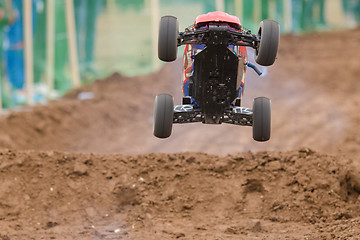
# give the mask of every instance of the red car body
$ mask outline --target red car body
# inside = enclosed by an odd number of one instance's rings
[[[205,25],[209,23],[216,22],[217,24],[221,23],[228,26],[228,28],[239,31],[241,31],[241,26],[239,18],[220,11],[212,12],[206,14],[200,15],[196,18],[194,25],[194,29],[200,29]],[[189,96],[189,78],[193,75],[194,69],[194,57],[197,53],[201,52],[204,48],[204,44],[197,45],[191,44],[187,44],[184,51],[183,58],[183,68],[184,72],[183,79],[183,94],[185,97]],[[236,46],[230,45],[229,48],[231,50],[238,56],[239,60],[238,74],[237,85],[237,89],[239,89],[239,94],[238,96],[240,99],[244,89],[247,58],[247,52],[246,47],[242,46]]]

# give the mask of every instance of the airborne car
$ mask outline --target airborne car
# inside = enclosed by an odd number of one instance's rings
[[[173,16],[165,16],[161,18],[160,23],[158,45],[158,56],[160,60],[167,62],[174,61],[177,57],[177,47],[186,44],[183,59],[184,74],[183,79],[183,92],[182,105],[174,106],[174,101],[172,96],[168,94],[160,94],[156,96],[154,111],[154,136],[165,139],[171,135],[173,123],[184,123],[201,122],[205,124],[218,124],[225,123],[246,126],[252,126],[253,132],[253,139],[257,141],[266,141],[270,139],[271,119],[271,111],[270,100],[265,97],[258,97],[254,99],[252,109],[241,106],[241,98],[243,94],[247,67],[251,67],[261,76],[261,72],[247,59],[247,47],[255,49],[255,59],[258,64],[264,66],[269,66],[274,63],[278,50],[280,29],[279,24],[272,20],[264,20],[260,23],[257,35],[241,26],[239,19],[226,13],[217,11],[201,15],[196,18],[194,25],[186,28],[184,32],[179,32],[177,18]]]

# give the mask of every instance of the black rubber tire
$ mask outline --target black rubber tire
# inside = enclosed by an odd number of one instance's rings
[[[259,97],[254,99],[253,106],[253,139],[256,141],[267,141],[270,139],[271,125],[271,100],[265,97]]]
[[[259,26],[258,35],[260,38],[260,42],[258,47],[256,51],[256,55],[255,59],[257,63],[263,66],[268,66],[272,65],[275,61],[277,54],[279,45],[280,37],[280,26],[276,21],[270,20],[263,20],[260,24]]]
[[[159,138],[167,138],[170,136],[172,131],[173,117],[174,101],[172,96],[168,94],[160,94],[155,97],[154,115],[154,121],[153,130],[154,136],[158,137]]]
[[[158,55],[159,59],[166,62],[170,62],[176,60],[177,56],[177,38],[179,30],[178,21],[176,17],[172,16],[163,16],[160,21],[159,31],[158,46]]]

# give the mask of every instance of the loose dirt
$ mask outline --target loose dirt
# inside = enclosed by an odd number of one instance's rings
[[[210,126],[199,124],[174,125],[172,136],[164,141],[152,137],[152,113],[155,94],[165,92],[174,95],[176,103],[180,103],[181,89],[181,61],[167,64],[157,73],[131,78],[117,74],[71,92],[61,99],[48,104],[0,116],[0,172],[0,239],[360,239],[360,197],[360,130],[359,58],[360,29],[348,31],[299,36],[282,36],[277,63],[268,69],[264,77],[257,77],[249,69],[243,105],[250,107],[255,96],[269,96],[272,100],[272,139],[266,143],[255,143],[251,137],[251,128],[226,125]],[[80,94],[91,92],[94,98],[79,100]]]

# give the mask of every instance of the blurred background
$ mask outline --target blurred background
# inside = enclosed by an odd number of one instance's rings
[[[157,57],[157,32],[160,15],[173,15],[179,18],[180,30],[192,24],[198,15],[212,11],[219,10],[239,17],[243,26],[255,32],[261,19],[273,19],[280,22],[282,34],[303,34],[321,31],[341,30],[356,27],[360,19],[360,0],[170,0],[0,0],[0,68],[1,108],[13,108],[26,104],[43,103],[50,99],[58,98],[73,88],[86,84],[115,72],[128,76],[132,76],[149,73],[158,70],[161,64]]]

